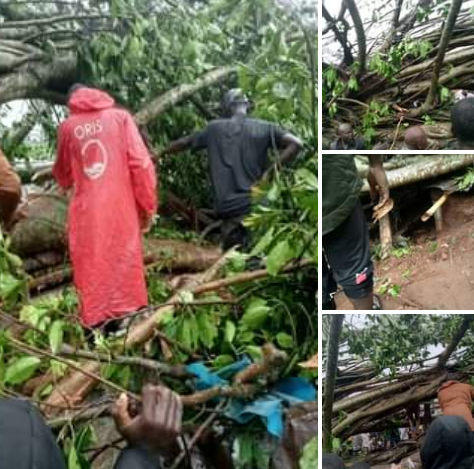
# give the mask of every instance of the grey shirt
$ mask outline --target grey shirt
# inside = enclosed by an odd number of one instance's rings
[[[206,149],[208,153],[210,177],[214,192],[215,209],[221,218],[229,218],[247,214],[251,208],[251,187],[258,182],[270,165],[269,152],[272,148],[278,149],[282,147],[283,136],[287,133],[276,125],[272,123],[238,114],[230,118],[211,121],[204,130],[192,135],[192,150]]]

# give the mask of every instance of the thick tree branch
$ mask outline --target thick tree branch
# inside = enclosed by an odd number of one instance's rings
[[[145,125],[147,124],[172,106],[188,98],[200,90],[211,85],[221,82],[236,72],[236,67],[232,66],[226,66],[209,71],[191,84],[186,84],[180,85],[168,91],[154,100],[143,108],[139,112],[135,114],[135,120],[140,125]]]
[[[344,0],[346,4],[352,18],[356,32],[357,39],[358,45],[358,51],[359,73],[364,73],[366,66],[366,58],[367,52],[366,38],[364,26],[359,13],[355,0]]]
[[[333,411],[334,393],[337,370],[339,351],[339,342],[345,314],[335,314],[331,316],[331,320],[327,350],[326,378],[325,383],[323,409],[323,450],[329,454],[332,450],[332,419]]]
[[[347,40],[347,35],[343,34],[339,29],[336,24],[336,20],[331,16],[329,12],[323,4],[322,7],[322,12],[323,16],[328,24],[328,29],[331,29],[343,49],[344,58],[343,60],[345,65],[350,66],[354,61],[350,46]]]
[[[450,9],[448,16],[441,38],[437,57],[435,62],[431,84],[429,92],[423,107],[422,108],[422,114],[433,106],[438,89],[438,82],[446,51],[448,47],[450,38],[460,10],[463,0],[453,0]]]
[[[474,315],[465,315],[461,324],[458,330],[446,348],[442,353],[439,358],[437,363],[437,367],[441,368],[445,367],[449,359],[454,351],[457,347],[471,325],[471,324],[474,319]]]

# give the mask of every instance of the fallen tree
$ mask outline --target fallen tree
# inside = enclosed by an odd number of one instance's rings
[[[392,166],[388,165],[386,167],[387,178],[391,189],[422,181],[431,179],[451,173],[467,167],[468,166],[474,164],[474,155],[424,155],[423,156],[413,157],[409,156],[405,157]],[[368,171],[366,166],[359,166],[359,174],[364,178]],[[361,191],[369,193],[369,186],[366,180]]]
[[[259,278],[265,278],[268,274],[266,270],[256,271],[243,274],[233,279],[229,278],[220,280],[214,280],[226,260],[226,256],[224,256],[203,273],[192,276],[187,276],[183,285],[179,288],[165,305],[152,310],[146,315],[140,314],[141,318],[134,321],[129,329],[123,342],[123,350],[131,349],[138,345],[142,345],[153,337],[155,330],[165,315],[174,311],[182,302],[182,296],[188,292],[199,294],[214,291],[232,284],[244,283]],[[82,402],[91,391],[97,385],[97,381],[91,378],[91,373],[96,375],[100,373],[100,363],[87,361],[80,365],[81,371],[76,371],[62,379],[55,387],[50,395],[44,402],[45,407],[54,409],[62,408]],[[288,266],[285,270],[289,272],[311,263],[303,262]]]
[[[351,64],[348,57],[344,56],[342,63],[336,64],[337,57],[332,58],[332,64],[324,63],[325,91],[327,98],[323,104],[324,134],[328,140],[334,138],[338,122],[345,121],[352,122],[370,140],[374,139],[392,142],[402,138],[402,133],[392,131],[399,124],[423,124],[422,115],[429,116],[431,121],[442,123],[449,121],[449,115],[443,111],[443,106],[449,106],[452,101],[452,90],[463,89],[472,90],[471,76],[474,68],[472,41],[474,24],[467,7],[461,8],[461,2],[456,0],[451,3],[450,15],[447,19],[448,9],[441,14],[435,10],[433,3],[421,1],[414,5],[404,21],[398,22],[399,8],[387,13],[383,21],[388,22],[392,13],[392,25],[387,33],[380,28],[384,32],[362,41],[360,37],[360,25],[355,22],[348,28],[348,20],[343,17],[338,23],[333,20],[325,31],[326,44],[332,36],[345,48],[353,46],[348,38],[357,37],[356,51],[368,49],[366,70],[357,71]]]
[[[426,355],[412,363],[391,365],[392,371],[388,372],[381,370],[373,377],[360,381],[359,375],[370,366],[364,361],[342,361],[338,370],[335,392],[335,400],[333,405],[332,432],[333,436],[345,440],[351,436],[362,433],[381,432],[402,426],[411,427],[421,425],[420,412],[415,410],[421,404],[426,405],[423,420],[424,429],[429,425],[433,409],[432,403],[436,398],[439,387],[447,378],[448,368],[453,372],[453,363],[460,362],[456,369],[456,377],[461,381],[468,381],[474,368],[471,361],[463,361],[465,349],[459,346],[464,341],[471,340],[473,316],[458,316],[455,328],[450,331],[450,338],[442,352],[436,356]],[[403,457],[418,449],[416,444],[406,444],[402,441],[401,446],[370,459],[371,463],[385,463],[398,462]],[[396,317],[391,324],[397,324]],[[392,337],[392,332],[384,335]],[[417,423],[413,423],[413,418],[417,419]],[[358,334],[355,330],[350,334]],[[394,330],[393,337],[398,334]],[[382,338],[379,333],[377,340]],[[387,360],[386,356],[381,360]]]

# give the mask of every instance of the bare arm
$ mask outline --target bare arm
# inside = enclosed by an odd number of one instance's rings
[[[264,174],[263,179],[266,179],[275,169],[277,165],[284,165],[291,161],[303,148],[303,144],[299,138],[292,134],[288,133],[282,137],[281,143],[283,148],[279,155],[278,160],[273,164],[270,167]]]
[[[299,138],[292,134],[288,133],[283,136],[282,143],[284,147],[280,155],[279,159],[282,165],[287,163],[293,159],[303,148],[303,144]]]
[[[384,205],[389,199],[389,186],[383,165],[383,155],[372,155],[368,157],[369,159],[369,165],[370,165],[368,177],[372,198],[375,200],[378,194],[378,202],[375,208],[376,209]]]
[[[369,164],[371,168],[376,167],[383,167],[383,156],[381,155],[370,155],[369,157],[368,155],[369,163]]]
[[[190,149],[192,145],[193,137],[191,136],[186,136],[182,138],[171,142],[169,146],[161,152],[160,153],[161,156],[178,153]]]

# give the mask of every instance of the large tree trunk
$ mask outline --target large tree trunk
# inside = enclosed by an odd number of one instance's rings
[[[448,47],[449,43],[463,0],[453,0],[450,9],[447,20],[444,27],[439,46],[438,53],[434,66],[430,88],[424,104],[420,109],[416,111],[416,115],[420,115],[425,113],[432,108],[435,102],[435,98],[438,91],[438,84],[443,63],[446,51]]]
[[[450,173],[457,170],[464,168],[474,163],[474,155],[429,155],[419,157],[414,164],[408,164],[404,167],[387,171],[386,172],[390,188],[394,188],[433,178]],[[369,187],[367,181],[362,188],[363,192],[369,192]]]
[[[329,454],[332,450],[332,420],[333,410],[334,392],[336,379],[339,350],[339,341],[345,314],[335,314],[331,316],[331,322],[328,341],[328,345],[326,371],[323,408],[323,450]]]
[[[358,53],[359,73],[364,73],[366,68],[366,39],[364,26],[361,19],[355,0],[344,0],[345,4],[346,4],[352,18],[356,32],[357,37]]]

